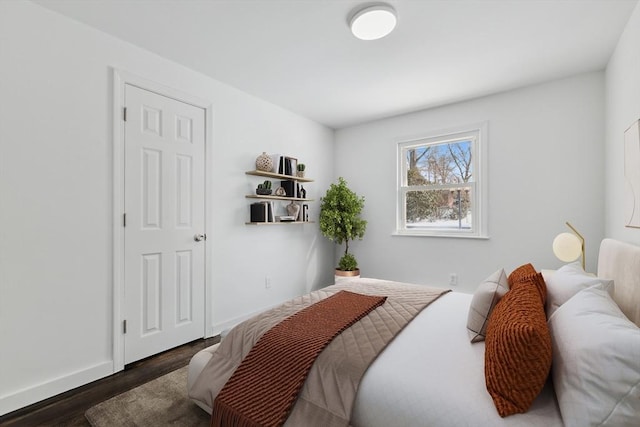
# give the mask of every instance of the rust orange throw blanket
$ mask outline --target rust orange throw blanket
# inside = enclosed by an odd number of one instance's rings
[[[225,385],[214,401],[211,423],[213,427],[232,426],[244,427],[255,426],[280,426],[285,422],[310,369],[318,355],[336,336],[386,301],[386,297],[370,296],[345,291],[341,291],[290,316],[266,332],[253,347]]]

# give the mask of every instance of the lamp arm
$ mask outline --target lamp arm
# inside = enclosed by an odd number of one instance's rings
[[[583,236],[568,222],[566,222],[566,224],[577,236],[580,240],[581,242],[582,260],[582,264],[583,270],[587,271],[586,270],[585,261],[585,240]]]

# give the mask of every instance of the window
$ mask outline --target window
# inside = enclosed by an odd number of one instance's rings
[[[483,162],[486,157],[484,152],[486,141],[486,124],[482,124],[440,133],[436,135],[398,143],[398,193],[397,234],[406,235],[463,237],[486,237],[486,216],[484,210],[486,206],[486,182]]]

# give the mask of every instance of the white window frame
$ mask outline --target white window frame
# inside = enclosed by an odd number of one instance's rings
[[[398,143],[397,156],[397,197],[396,230],[394,235],[407,236],[470,238],[477,238],[484,239],[488,238],[487,204],[488,198],[487,171],[487,146],[488,122],[468,125],[446,130],[429,132],[417,137],[408,138]],[[409,186],[407,180],[407,151],[416,147],[428,145],[433,145],[470,139],[472,143],[471,151],[472,159],[473,181],[463,184],[472,188],[472,229],[449,229],[445,230],[431,229],[423,229],[407,227],[406,220],[406,196],[408,192],[412,191],[429,189],[431,186]],[[439,184],[432,187],[433,189],[460,188],[461,184]]]

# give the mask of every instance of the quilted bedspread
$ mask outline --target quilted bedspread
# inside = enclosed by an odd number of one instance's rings
[[[294,299],[280,306],[265,312],[240,324],[231,331],[214,354],[192,387],[190,397],[212,408],[214,399],[253,346],[264,333],[284,319],[304,308],[341,290],[346,290],[362,294],[387,296],[386,302],[337,336],[320,354],[313,365],[295,404],[284,426],[348,426],[358,385],[368,366],[393,338],[423,309],[448,290],[438,288],[372,279],[357,279],[342,282]]]

